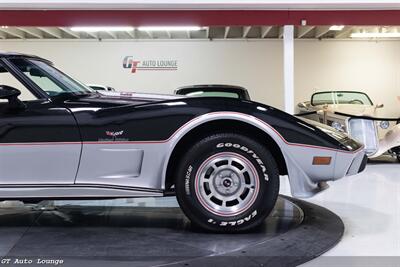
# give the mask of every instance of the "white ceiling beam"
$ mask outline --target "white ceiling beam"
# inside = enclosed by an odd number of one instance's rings
[[[136,33],[135,30],[131,30],[133,31],[126,31],[127,34],[133,39],[137,38],[136,37]]]
[[[80,35],[76,32],[74,32],[69,29],[65,27],[59,27],[60,30],[75,38],[80,39]]]
[[[250,33],[251,27],[252,26],[244,26],[243,29],[243,33],[242,37],[245,38],[247,38],[249,31]]]
[[[314,26],[301,26],[303,27],[299,27],[298,30],[297,38],[301,38],[310,32],[316,27]]]
[[[52,36],[58,39],[60,39],[64,36],[62,36],[62,31],[58,28],[42,27],[38,27],[39,30],[43,31]]]
[[[146,32],[145,30],[146,34],[151,38],[149,39],[153,39],[153,33],[149,31],[146,30]]]
[[[316,29],[316,33],[315,38],[320,38],[324,35],[329,32],[329,30],[330,26],[320,26],[322,27],[317,27]]]
[[[99,35],[98,32],[86,32],[86,34],[95,39],[99,39]]]
[[[166,33],[168,38],[171,39],[172,37],[171,32],[167,30]]]
[[[118,39],[116,34],[114,32],[106,31],[105,32],[110,36],[111,36],[112,39]]]
[[[206,27],[206,38],[209,39],[210,39],[210,27]]]
[[[352,32],[354,28],[351,26],[347,26],[345,27],[340,31],[339,31],[336,33],[334,38],[336,39],[347,38],[349,37]]]
[[[17,27],[17,29],[29,34],[36,37],[36,38],[43,39],[43,32],[36,28],[28,27],[30,28],[24,27]]]
[[[279,32],[278,37],[279,39],[283,38],[284,32],[284,27],[282,26],[283,27],[279,27]]]
[[[21,39],[25,39],[25,33],[22,31],[18,29],[14,28],[0,28],[0,32],[1,31],[8,34]]]
[[[261,38],[266,38],[266,37],[273,27],[274,26],[262,26],[261,29]]]
[[[231,28],[232,27],[228,26],[226,27],[225,28],[224,39],[227,39],[228,36]]]
[[[186,31],[186,37],[189,39],[191,39],[191,35],[190,31]]]

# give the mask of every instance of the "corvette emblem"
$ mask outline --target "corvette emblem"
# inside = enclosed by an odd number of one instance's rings
[[[123,134],[125,132],[122,130],[120,131],[115,132],[109,131],[107,131],[105,132],[107,136],[114,137],[114,138]]]

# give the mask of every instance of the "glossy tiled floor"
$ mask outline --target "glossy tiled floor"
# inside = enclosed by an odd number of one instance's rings
[[[330,188],[319,194],[311,198],[305,200],[327,208],[341,217],[345,225],[345,233],[340,243],[323,255],[326,256],[400,256],[400,163],[398,163],[390,157],[383,157],[376,160],[371,161],[364,172],[355,176],[349,177],[330,183]],[[290,195],[289,185],[286,177],[281,177],[281,194]],[[318,266],[323,259],[317,259],[304,266]],[[175,205],[173,198],[169,205]]]
[[[177,206],[173,197],[164,199],[148,199],[143,202],[129,202],[123,199],[118,202],[101,201],[86,202],[57,202],[55,207],[48,202],[37,205],[1,206],[0,211],[0,257],[14,263],[9,266],[16,266],[21,259],[33,262],[29,266],[42,266],[36,260],[62,260],[65,267],[93,266],[100,267],[113,266],[117,267],[134,266],[142,267],[159,266],[190,266],[194,267],[213,266],[250,267],[269,266],[295,266],[314,258],[328,250],[340,240],[344,228],[341,219],[328,210],[307,202],[279,196],[277,203],[270,215],[259,228],[249,232],[240,234],[218,234],[206,233],[192,226]]]
[[[333,248],[323,255],[326,256],[400,256],[400,164],[389,158],[381,158],[368,164],[366,169],[363,173],[331,183],[329,189],[307,200],[308,201],[327,208],[341,217],[345,225],[345,233],[342,240]],[[369,262],[368,266],[376,266],[389,258],[344,257],[347,259],[346,266],[362,266],[359,261],[365,263]],[[303,266],[325,266],[327,259],[331,262],[340,260],[336,257],[336,260],[329,257],[322,257],[308,263]],[[283,178],[281,189],[282,194],[288,194],[288,186],[287,181]],[[391,258],[389,261],[397,261],[398,265],[400,260]],[[376,261],[371,264],[371,260]],[[391,263],[386,266],[392,266]]]

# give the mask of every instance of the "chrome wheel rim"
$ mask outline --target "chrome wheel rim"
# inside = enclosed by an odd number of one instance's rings
[[[247,210],[254,202],[257,197],[259,189],[259,179],[258,174],[253,164],[247,159],[240,154],[228,152],[222,152],[214,155],[205,160],[201,165],[196,175],[195,183],[196,195],[203,207],[212,213],[221,216],[233,216],[241,213]]]

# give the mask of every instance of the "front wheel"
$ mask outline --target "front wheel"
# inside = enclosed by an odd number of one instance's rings
[[[248,230],[261,224],[274,207],[279,191],[279,173],[277,164],[268,149],[261,143],[243,135],[227,133],[221,133],[204,138],[193,145],[183,157],[176,174],[176,193],[179,204],[184,212],[194,224],[204,229],[216,232],[236,232]]]

